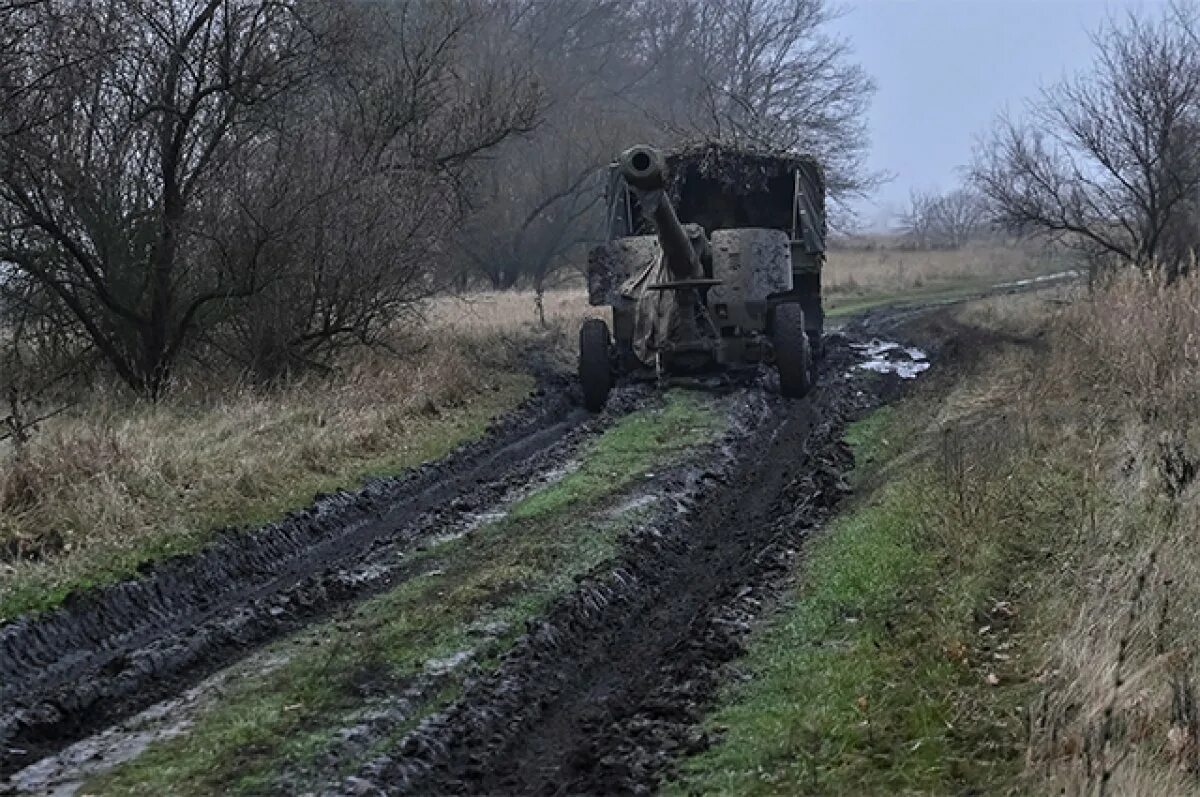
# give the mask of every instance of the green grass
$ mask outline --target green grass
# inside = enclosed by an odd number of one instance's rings
[[[244,680],[205,713],[188,735],[154,745],[139,757],[86,785],[90,794],[273,794],[281,792],[280,771],[312,776],[333,734],[374,696],[393,694],[416,676],[427,661],[473,649],[475,661],[488,669],[513,642],[527,619],[541,614],[553,600],[571,590],[577,577],[614,555],[620,537],[636,519],[636,510],[615,517],[608,511],[614,500],[644,479],[648,469],[667,467],[723,431],[723,422],[710,406],[692,395],[672,392],[662,408],[640,411],[619,422],[590,445],[576,471],[520,500],[505,517],[463,537],[417,553],[405,564],[411,578],[333,621],[276,646],[287,663],[269,674]],[[392,732],[395,737],[455,696],[457,687],[452,681],[415,710],[408,723]],[[511,630],[486,642],[470,631],[479,624],[498,622]]]
[[[913,304],[923,304],[942,301],[948,302],[972,298],[995,288],[995,280],[973,280],[951,286],[939,285],[918,289],[909,289],[897,292],[885,292],[861,294],[832,294],[825,297],[825,317],[833,319],[842,318],[869,310],[887,306],[903,306]]]
[[[872,472],[901,449],[907,437],[906,431],[897,421],[896,411],[894,407],[886,406],[875,411],[862,420],[850,425],[844,436],[854,453],[856,478],[860,478]]]
[[[721,739],[712,749],[684,763],[682,778],[670,790],[679,794],[784,795],[945,794],[987,789],[1016,777],[1020,711],[1027,693],[1022,689],[989,687],[979,666],[973,611],[1001,594],[1010,575],[1001,542],[973,538],[951,543],[939,530],[951,505],[950,493],[935,467],[922,461],[891,475],[866,502],[834,522],[811,547],[798,574],[800,585],[790,606],[757,638],[743,666],[752,678],[727,692],[711,723]],[[896,442],[912,435],[900,411],[880,412],[852,426],[847,435],[868,475],[903,450]]]
[[[359,488],[368,478],[399,474],[419,464],[442,457],[461,444],[481,437],[496,416],[515,407],[532,389],[532,379],[523,375],[496,375],[496,390],[483,392],[470,403],[411,425],[404,450],[385,449],[366,456],[350,456],[326,461],[320,469],[296,468],[290,472],[291,477],[281,484],[267,478],[249,495],[230,489],[180,501],[178,496],[164,495],[162,501],[174,514],[169,523],[153,534],[133,539],[91,540],[87,552],[55,565],[17,567],[0,579],[0,622],[27,613],[52,609],[60,605],[70,593],[111,584],[138,574],[146,565],[172,556],[193,553],[211,544],[218,530],[232,526],[253,528],[278,519],[288,512],[308,506],[316,494]]]

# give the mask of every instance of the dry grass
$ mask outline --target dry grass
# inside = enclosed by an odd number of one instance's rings
[[[1050,256],[1041,250],[1019,246],[978,245],[951,251],[930,251],[889,248],[865,249],[837,249],[830,251],[823,277],[824,288],[831,296],[892,293],[972,283],[987,285],[1026,278],[1064,269],[1060,259]]]
[[[523,329],[535,328],[541,325],[535,294],[531,291],[511,291],[507,292],[478,292],[441,299],[431,304],[428,317],[435,328],[459,334],[505,336],[520,334]],[[572,337],[583,320],[590,317],[607,317],[607,309],[592,307],[588,304],[586,287],[576,287],[545,292],[543,303],[546,324]]]
[[[125,575],[142,561],[194,549],[208,541],[220,525],[261,523],[309,502],[315,492],[355,486],[366,474],[394,472],[445,453],[456,444],[481,433],[489,419],[515,405],[529,391],[533,380],[512,365],[515,349],[493,339],[462,334],[446,340],[435,336],[408,343],[418,347],[400,358],[380,353],[354,358],[336,378],[308,379],[271,392],[229,385],[220,390],[184,389],[156,406],[98,394],[84,410],[46,422],[22,451],[9,455],[0,470],[0,618],[56,602],[68,589]]]
[[[967,440],[951,457],[942,451],[942,481],[959,485],[964,510],[941,527],[958,541],[965,562],[972,549],[992,545],[1007,551],[1009,588],[1024,601],[1022,646],[1033,667],[1026,675],[1035,695],[1030,711],[1026,774],[1031,791],[1077,795],[1200,794],[1200,659],[1200,559],[1196,554],[1200,512],[1200,416],[1200,278],[1167,287],[1151,279],[1128,276],[1049,315],[1038,299],[977,305],[970,320],[1013,335],[1014,344],[987,360],[986,370],[961,383],[934,423],[942,436]],[[1019,344],[1033,330],[1041,332],[1031,345]]]
[[[1097,492],[1085,515],[1074,581],[1078,589],[1078,612],[1049,653],[1054,666],[1037,716],[1030,765],[1069,793],[1134,794],[1200,793],[1200,709],[1196,691],[1200,682],[1200,560],[1196,555],[1196,529],[1200,527],[1200,493],[1194,480],[1200,460],[1200,304],[1200,278],[1167,288],[1154,280],[1127,277],[1063,314],[1055,328],[1061,344],[1047,363],[1047,382],[1061,385],[1078,407],[1075,450],[1086,457],[1085,477]]]

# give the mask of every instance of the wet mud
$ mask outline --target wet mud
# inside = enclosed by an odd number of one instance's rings
[[[590,573],[527,630],[491,673],[471,672],[458,700],[334,783],[283,782],[296,791],[331,794],[643,794],[655,791],[684,757],[711,744],[700,724],[757,620],[775,602],[808,535],[829,517],[848,490],[844,476],[853,464],[842,437],[847,423],[900,393],[910,382],[893,371],[861,368],[872,339],[882,336],[923,347],[936,369],[947,326],[926,325],[915,340],[905,328],[920,315],[910,310],[876,314],[827,337],[820,387],[803,401],[781,399],[769,373],[722,389],[730,429],[721,441],[656,483],[657,509],[623,540],[618,557]],[[402,477],[374,481],[361,491],[321,497],[312,508],[254,532],[230,533],[206,552],[158,564],[139,579],[77,596],[57,611],[0,626],[0,775],[8,775],[189,688],[222,667],[350,602],[381,592],[404,578],[403,554],[503,510],[506,501],[569,466],[580,444],[618,417],[653,400],[650,386],[620,388],[601,417],[583,413],[569,381],[549,385],[480,440]],[[363,723],[348,750],[378,750],[396,723]],[[446,663],[426,680],[438,681],[458,665]]]
[[[373,594],[392,585],[391,568],[378,563],[394,561],[435,534],[473,523],[479,510],[491,507],[567,460],[581,441],[640,404],[648,391],[642,387],[619,392],[605,414],[594,418],[581,409],[569,381],[547,381],[523,406],[498,422],[479,440],[400,477],[374,480],[358,491],[319,496],[312,507],[255,531],[229,531],[205,551],[158,563],[137,579],[71,596],[59,610],[16,620],[0,628],[0,775],[8,775],[90,733],[180,691],[262,643],[327,614],[335,606]]]
[[[334,794],[643,794],[653,792],[682,756],[704,749],[709,743],[699,723],[715,697],[726,663],[740,655],[755,618],[770,604],[809,532],[825,520],[848,489],[843,476],[853,463],[842,438],[846,423],[900,389],[900,376],[855,370],[862,358],[847,339],[835,336],[828,345],[822,387],[804,401],[786,401],[764,389],[744,389],[730,396],[731,432],[706,464],[680,476],[674,508],[629,536],[618,559],[593,573],[520,639],[496,672],[468,684],[460,701],[426,720],[395,747],[325,793]]]

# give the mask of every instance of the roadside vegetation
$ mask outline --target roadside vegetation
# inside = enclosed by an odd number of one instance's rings
[[[582,452],[576,467],[518,501],[505,514],[457,538],[433,543],[406,560],[398,587],[259,654],[267,672],[246,674],[202,710],[187,734],[156,744],[129,763],[85,786],[90,794],[275,794],[291,790],[281,774],[328,783],[340,770],[349,775],[362,760],[415,726],[420,719],[452,700],[463,677],[491,669],[533,618],[575,585],[575,579],[614,555],[619,538],[650,509],[643,501],[620,508],[622,495],[635,495],[649,472],[668,468],[723,433],[723,421],[701,397],[672,392],[661,405],[625,417]],[[338,731],[375,722],[375,745],[358,750]]]
[[[1193,409],[1200,398],[1200,279],[1190,277],[1169,288],[1156,278],[1130,275],[1066,305],[1033,297],[992,300],[967,306],[957,314],[958,365],[931,377],[913,397],[854,426],[849,436],[859,462],[857,504],[817,538],[796,575],[795,596],[771,623],[740,668],[753,678],[731,688],[712,722],[722,741],[686,766],[679,793],[782,794],[1021,793],[1156,795],[1198,793],[1197,629],[1200,587],[1194,556],[1200,431]]]
[[[130,576],[145,562],[202,548],[224,527],[262,524],[310,504],[315,494],[359,486],[367,476],[391,474],[444,455],[459,444],[478,437],[496,416],[515,407],[533,389],[533,377],[512,364],[522,343],[520,327],[513,328],[512,349],[463,334],[452,339],[409,340],[415,349],[401,359],[383,354],[347,360],[344,374],[334,383],[317,376],[278,390],[193,384],[167,400],[152,403],[96,394],[82,410],[46,421],[35,436],[10,453],[0,473],[0,622],[25,611],[56,605],[71,590]]]

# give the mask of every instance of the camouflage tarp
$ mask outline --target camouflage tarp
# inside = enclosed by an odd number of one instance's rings
[[[696,324],[696,319],[684,317],[681,311],[678,292],[673,290],[654,290],[649,286],[670,281],[674,278],[660,250],[659,256],[649,262],[639,271],[631,275],[619,288],[620,297],[636,302],[634,330],[632,342],[635,354],[644,365],[651,367],[655,365],[657,353],[671,340],[689,339],[691,335],[681,334],[680,325]],[[704,259],[708,244],[702,228],[696,225],[685,225],[690,242],[697,253]]]

